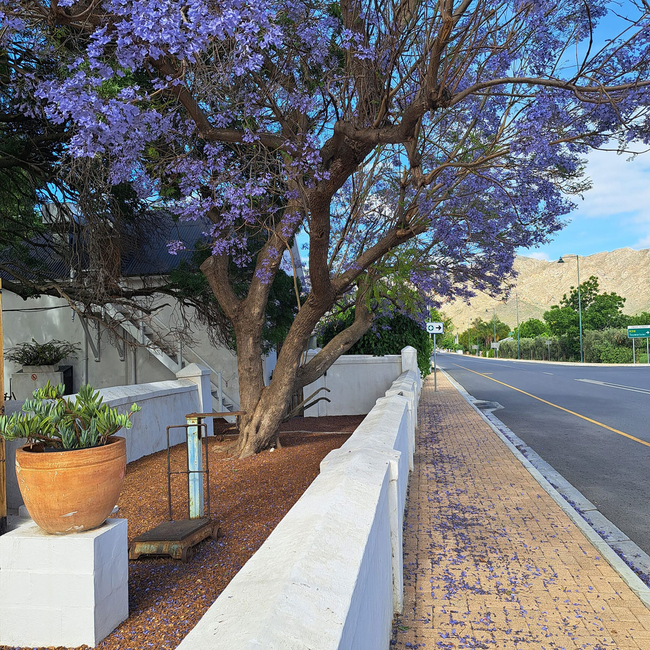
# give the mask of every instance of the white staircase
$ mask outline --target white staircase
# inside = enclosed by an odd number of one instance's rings
[[[135,322],[112,305],[106,305],[105,310],[106,314],[126,332],[143,346],[162,364],[175,374],[179,372],[182,368],[190,363],[196,363],[205,367],[211,371],[211,378],[212,407],[214,412],[239,411],[239,400],[227,394],[222,388],[222,373],[216,370],[200,355],[190,348],[183,348],[180,344],[176,350],[169,348],[163,348],[152,339],[153,332],[144,322]],[[163,329],[167,329],[166,325],[158,318],[154,317],[156,324]],[[232,416],[225,419],[230,422],[234,422],[236,417]]]

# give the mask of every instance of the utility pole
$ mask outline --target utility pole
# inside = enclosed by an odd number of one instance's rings
[[[493,324],[493,343],[495,344],[497,343],[496,328],[496,307],[493,307],[493,316],[492,320]],[[495,354],[495,358],[498,358],[498,348],[494,346]],[[486,310],[487,313],[490,310]]]

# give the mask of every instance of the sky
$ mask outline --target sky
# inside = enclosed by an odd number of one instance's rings
[[[650,248],[650,153],[638,156],[633,160],[626,154],[620,155],[611,151],[596,151],[590,154],[586,172],[593,186],[582,198],[576,197],[577,208],[567,216],[568,226],[554,235],[552,242],[537,249],[520,249],[518,254],[545,260],[555,260],[564,254],[577,254],[581,256],[628,247],[637,249]]]
[[[619,155],[614,151],[596,151],[589,154],[586,175],[592,182],[592,189],[585,193],[583,198],[576,197],[577,208],[566,216],[569,225],[554,235],[552,242],[537,249],[519,249],[518,254],[545,260],[555,260],[564,254],[576,254],[584,256],[625,247],[637,249],[650,248],[650,152],[631,160],[628,154]],[[602,45],[608,39],[618,35],[626,23],[611,13],[597,28],[594,35],[594,46]],[[632,10],[630,0],[616,0],[610,4],[620,16]]]

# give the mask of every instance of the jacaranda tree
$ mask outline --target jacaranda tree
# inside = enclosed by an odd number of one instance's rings
[[[130,183],[142,198],[185,219],[209,218],[212,255],[200,266],[236,335],[243,416],[238,451],[242,455],[258,452],[272,440],[292,393],[317,378],[368,329],[377,300],[387,294],[394,305],[408,300],[397,289],[419,296],[467,295],[472,287],[494,291],[511,271],[516,247],[537,245],[562,226],[561,217],[573,207],[567,196],[587,188],[582,175],[585,154],[617,138],[621,149],[648,138],[649,8],[644,0],[626,2],[627,30],[601,48],[593,44],[592,31],[615,4],[602,0],[254,0],[2,0],[2,46],[8,51],[15,92],[11,112],[39,113],[70,130],[67,151],[72,167],[84,160],[102,160],[110,184]],[[260,344],[269,287],[293,238],[301,231],[308,235],[310,289],[284,341],[270,386],[263,385]],[[318,320],[344,296],[356,300],[355,321],[336,336],[307,364],[301,366],[301,355]],[[18,65],[12,51],[44,52],[59,63],[46,76]],[[233,263],[255,263],[255,271],[244,297],[234,292],[227,269]],[[252,254],[247,242],[252,235],[263,242]]]

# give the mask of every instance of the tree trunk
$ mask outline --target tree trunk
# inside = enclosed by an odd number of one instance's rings
[[[251,327],[236,327],[241,407],[245,414],[240,420],[240,431],[235,452],[240,457],[250,456],[276,444],[278,429],[288,409],[293,391],[315,381],[319,377],[367,331],[372,321],[372,314],[365,305],[365,290],[358,289],[354,323],[331,340],[307,365],[300,367],[301,358],[313,329],[320,318],[331,305],[316,305],[314,300],[308,300],[299,313],[283,345],[269,386],[263,386],[260,341]]]
[[[261,351],[261,326],[250,325],[246,323],[235,322],[238,361],[241,409],[246,413],[240,418],[240,432],[235,452],[241,457],[249,456],[269,447],[275,439],[279,426],[287,408],[295,383],[296,374],[300,366],[301,356],[306,347],[312,331],[325,309],[316,307],[313,300],[308,300],[297,316],[279,354],[273,376],[269,386],[263,386]]]

